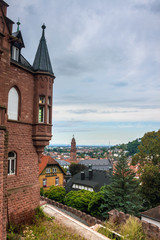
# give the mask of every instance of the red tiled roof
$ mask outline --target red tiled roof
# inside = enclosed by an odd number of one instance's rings
[[[41,173],[47,165],[48,164],[58,165],[60,168],[60,166],[54,159],[49,156],[42,155],[41,158],[41,162],[39,164],[39,174],[41,174]]]
[[[69,159],[65,159],[63,160],[69,163],[78,163],[78,160],[73,162],[73,161],[70,160],[70,157]]]

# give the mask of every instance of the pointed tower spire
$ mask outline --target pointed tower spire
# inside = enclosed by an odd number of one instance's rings
[[[46,27],[44,23],[42,26],[42,36],[40,40],[40,41],[35,58],[34,60],[33,67],[34,70],[37,71],[47,72],[53,74],[52,66],[51,63],[49,55],[47,46],[45,36],[45,31]]]
[[[19,27],[21,23],[20,22],[18,17],[17,28],[17,33],[19,31]]]

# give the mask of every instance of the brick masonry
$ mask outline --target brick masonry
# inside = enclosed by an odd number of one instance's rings
[[[11,59],[11,48],[14,43],[20,40],[12,36],[12,26],[13,22],[8,18],[6,18],[8,5],[2,0],[0,0],[0,240],[6,239],[6,223],[10,224],[11,223],[17,224],[31,221],[34,213],[34,209],[39,205],[40,197],[40,190],[38,178],[38,173],[39,167],[38,165],[39,157],[44,148],[44,146],[48,144],[51,137],[52,119],[50,114],[50,120],[48,124],[47,119],[48,99],[52,97],[52,90],[54,78],[54,74],[43,72],[34,72],[33,68],[27,68],[19,62],[17,62]],[[8,93],[13,86],[17,91],[19,100],[18,103],[18,120],[12,120],[8,119],[7,111],[8,111]],[[17,156],[16,163],[16,172],[12,175],[8,175],[8,152],[15,151]],[[38,120],[39,102],[39,96],[41,95],[45,96],[45,118],[44,123],[39,124]],[[50,102],[50,109],[52,109],[52,105]]]
[[[8,142],[8,134],[5,128],[5,127],[0,126],[0,239],[6,239],[6,232],[7,214],[7,197],[6,199],[7,193],[7,165],[8,161],[7,160],[7,156],[8,150],[7,152]]]
[[[160,239],[160,228],[157,226],[153,224],[149,223],[145,221],[141,221],[140,219],[135,217],[140,224],[142,224],[142,227],[148,238],[149,239],[153,239],[157,240]],[[129,217],[131,215],[127,214],[126,214],[120,211],[120,213],[118,210],[114,209],[109,212],[109,220],[115,223],[121,224],[126,222],[126,221]]]
[[[59,208],[63,209],[74,214],[78,217],[87,222],[88,226],[92,226],[96,224],[102,224],[104,223],[100,220],[96,218],[91,216],[92,215],[86,214],[86,213],[76,209],[63,204],[50,199],[46,198],[42,196],[41,195],[41,200],[47,202],[47,203]]]

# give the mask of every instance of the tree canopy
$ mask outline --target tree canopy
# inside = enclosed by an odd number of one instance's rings
[[[143,166],[146,164],[160,165],[160,130],[156,132],[155,131],[146,133],[142,138],[141,140],[141,144],[138,147],[139,151],[133,158],[132,163],[135,164],[139,163],[142,167]]]
[[[82,171],[87,167],[85,165],[81,164],[71,163],[70,167],[69,165],[69,170],[72,176],[76,174],[81,171]]]
[[[132,160],[132,164],[139,164],[139,170],[141,185],[141,192],[142,192],[147,204],[146,205],[148,204],[148,208],[150,207],[154,207],[160,204],[160,152],[160,130],[156,132],[155,131],[146,133],[143,137],[141,141],[141,143],[139,147],[139,153],[138,153],[134,156]]]
[[[137,215],[139,211],[141,208],[141,198],[137,191],[139,186],[139,182],[138,181],[135,177],[135,173],[129,168],[128,163],[126,157],[122,156],[119,160],[115,168],[115,172],[113,173],[112,180],[111,184],[107,186],[102,187],[103,198],[104,202],[101,206],[102,212],[104,212],[103,216],[107,216],[108,211],[113,210],[111,209],[116,209],[123,212],[135,215]]]

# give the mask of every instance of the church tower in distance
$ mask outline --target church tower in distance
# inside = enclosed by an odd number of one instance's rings
[[[76,150],[76,142],[74,136],[74,134],[71,142],[71,146],[70,157],[70,161],[75,162],[77,161]]]

